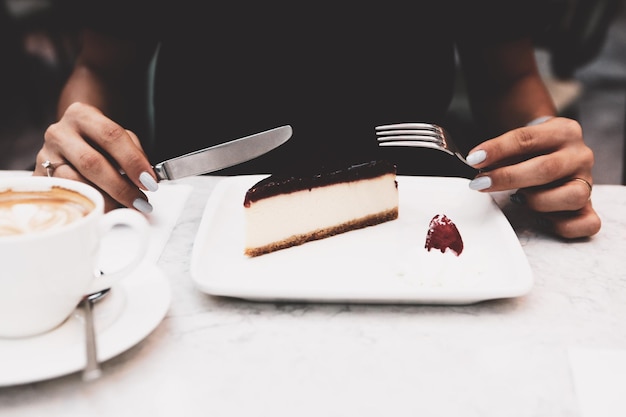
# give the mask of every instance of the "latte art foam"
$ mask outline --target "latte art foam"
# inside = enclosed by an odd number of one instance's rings
[[[94,202],[81,194],[71,190],[56,187],[46,191],[20,191],[8,190],[0,193],[0,236],[7,236],[24,234],[59,228],[85,216],[95,208]]]

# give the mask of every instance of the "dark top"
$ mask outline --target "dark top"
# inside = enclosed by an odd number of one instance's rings
[[[396,169],[391,162],[384,160],[371,161],[348,166],[318,166],[313,169],[295,169],[287,175],[271,175],[261,180],[247,190],[244,200],[244,206],[249,207],[251,203],[273,196],[321,187],[340,183],[353,182],[374,178],[387,174],[396,174]]]
[[[146,146],[153,163],[194,150],[286,124],[293,126],[294,133],[290,141],[265,156],[218,173],[273,173],[291,169],[290,165],[313,164],[328,160],[356,163],[385,158],[397,164],[399,174],[472,176],[476,173],[450,155],[431,149],[378,148],[374,128],[380,124],[420,121],[442,123],[453,93],[455,73],[454,43],[457,36],[472,36],[491,42],[530,30],[528,10],[542,10],[520,0],[522,14],[508,1],[504,7],[481,9],[482,1],[375,2],[346,6],[333,2],[302,3],[290,2],[278,5],[274,2],[147,2],[146,8],[135,8],[127,0],[111,15],[114,2],[104,2],[105,11],[90,8],[96,18],[94,24],[123,36],[156,36],[160,41],[154,85],[155,147]]]

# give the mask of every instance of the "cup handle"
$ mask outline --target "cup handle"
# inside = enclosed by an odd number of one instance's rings
[[[95,278],[86,294],[94,293],[110,287],[115,283],[135,269],[142,261],[147,251],[149,239],[149,223],[143,215],[132,209],[120,208],[111,211],[103,215],[100,221],[100,240],[108,233],[112,232],[113,228],[117,226],[125,226],[132,229],[137,243],[134,255],[122,266],[118,267],[116,271],[104,271],[100,268],[94,271]]]

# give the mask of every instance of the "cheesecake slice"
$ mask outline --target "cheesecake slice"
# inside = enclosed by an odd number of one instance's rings
[[[280,175],[272,175],[260,181],[247,190],[244,200],[245,226],[245,255],[253,257],[358,229],[397,219],[399,199],[396,178],[396,166],[386,161],[373,161],[335,169],[322,169],[292,176]]]

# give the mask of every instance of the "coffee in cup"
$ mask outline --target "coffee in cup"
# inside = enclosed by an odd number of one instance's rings
[[[54,329],[69,317],[85,295],[110,287],[140,264],[148,245],[149,224],[145,216],[132,209],[116,209],[104,214],[104,199],[98,190],[85,183],[66,179],[34,176],[22,177],[0,177],[0,337],[28,337]],[[105,241],[115,244],[117,236],[115,230],[120,227],[126,227],[133,231],[135,249],[121,267],[119,261],[101,256],[101,243]],[[133,236],[125,232],[123,240]]]
[[[7,236],[41,232],[62,227],[89,214],[95,207],[95,203],[82,194],[72,190],[58,186],[54,186],[48,190],[35,191],[7,189],[0,192],[0,236]]]

